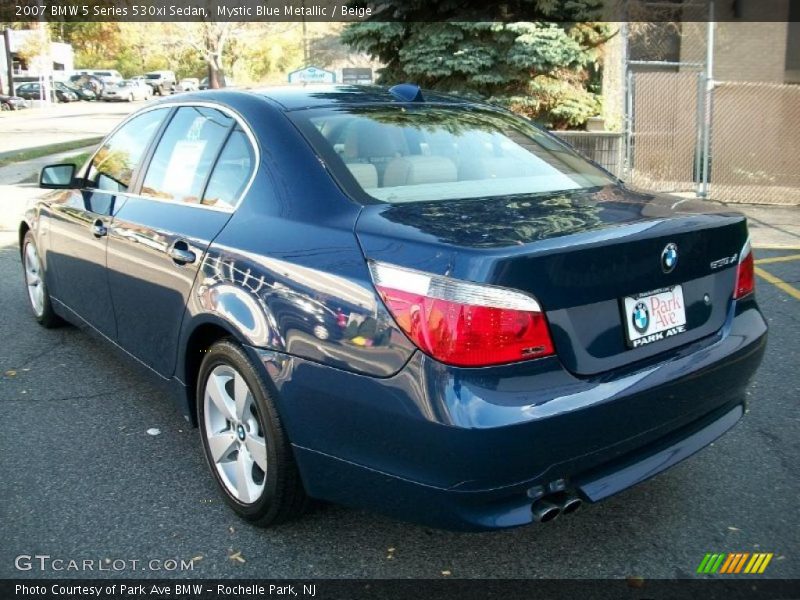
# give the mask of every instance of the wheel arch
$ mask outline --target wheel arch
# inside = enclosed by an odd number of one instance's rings
[[[18,235],[18,241],[19,245],[20,255],[22,254],[24,241],[25,237],[29,231],[31,231],[31,227],[27,221],[22,221],[19,226]]]
[[[185,328],[184,341],[181,345],[176,374],[185,386],[185,413],[192,425],[197,427],[197,411],[195,397],[198,375],[205,353],[216,342],[227,339],[243,344],[247,343],[241,334],[231,324],[211,315],[204,315],[194,319],[189,326]]]

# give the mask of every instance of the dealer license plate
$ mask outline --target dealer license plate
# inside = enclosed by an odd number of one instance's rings
[[[639,347],[663,340],[686,331],[686,321],[684,300],[681,285],[675,286],[623,298],[623,309],[625,322],[626,340],[629,347],[634,348]]]

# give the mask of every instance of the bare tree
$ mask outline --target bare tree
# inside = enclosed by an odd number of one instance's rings
[[[176,38],[199,54],[206,64],[208,69],[209,88],[216,89],[225,86],[223,58],[227,45],[233,35],[244,27],[245,23],[235,22],[219,22],[204,21],[195,23],[181,23]]]

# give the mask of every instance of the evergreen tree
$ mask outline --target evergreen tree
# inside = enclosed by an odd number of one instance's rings
[[[511,22],[460,21],[446,20],[459,17],[460,9],[455,2],[427,3],[423,0],[388,0],[385,12],[397,20],[390,22],[371,21],[351,24],[345,28],[342,38],[346,44],[379,60],[385,65],[379,76],[379,83],[390,85],[402,82],[414,82],[425,88],[478,97],[507,107],[514,111],[556,128],[575,127],[600,111],[598,63],[602,44],[609,37],[610,28],[602,23],[580,20],[591,16],[591,10],[599,6],[600,0],[586,0],[561,3],[544,0],[522,0],[524,16],[548,19],[541,21]]]

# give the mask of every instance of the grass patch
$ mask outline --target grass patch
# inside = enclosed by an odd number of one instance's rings
[[[85,147],[99,144],[103,137],[94,137],[68,142],[59,143],[0,154],[0,167],[19,162],[68,151]]]
[[[85,164],[85,163],[92,155],[90,152],[73,155],[75,156],[68,157],[63,160],[63,164],[71,163],[75,165],[77,170]],[[40,175],[39,171],[30,175],[18,183],[22,184],[38,184]]]
[[[71,163],[76,165],[76,169],[82,167],[91,156],[92,154],[91,152],[82,153],[65,159],[64,163]]]

